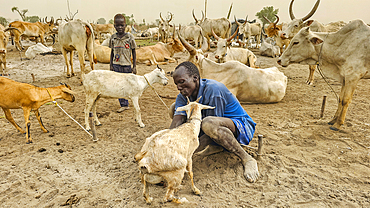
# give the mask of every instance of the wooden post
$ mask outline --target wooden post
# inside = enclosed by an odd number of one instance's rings
[[[326,100],[327,96],[325,96],[327,95],[323,96],[322,106],[321,107],[321,111],[320,118],[323,118],[323,116],[325,108]]]
[[[260,160],[260,158],[262,154],[263,140],[263,135],[258,135],[258,145],[257,156],[257,160]]]

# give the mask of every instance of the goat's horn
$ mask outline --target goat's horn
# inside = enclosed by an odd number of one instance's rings
[[[194,102],[198,102],[199,104],[199,100],[203,97],[201,96]]]
[[[188,95],[187,98],[187,104],[191,103],[190,102]]]

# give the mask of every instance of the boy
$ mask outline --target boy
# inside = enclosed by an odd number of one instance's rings
[[[111,48],[110,66],[110,70],[121,73],[132,73],[137,74],[136,67],[136,50],[135,52],[136,45],[134,37],[131,33],[125,33],[126,24],[125,17],[121,14],[116,14],[114,17],[114,26],[117,32],[111,36],[109,43],[109,47]],[[121,108],[116,112],[120,113],[128,109],[128,100],[124,99],[119,99],[120,104]],[[131,54],[133,61],[133,66],[131,69]]]

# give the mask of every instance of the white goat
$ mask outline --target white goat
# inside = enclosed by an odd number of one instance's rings
[[[138,101],[144,90],[150,85],[156,83],[160,83],[164,85],[168,85],[168,79],[165,74],[164,70],[158,67],[152,71],[142,76],[137,75],[129,73],[120,73],[112,71],[104,70],[94,70],[87,74],[82,73],[83,83],[86,95],[85,116],[85,125],[87,130],[90,130],[88,119],[89,113],[92,109],[96,125],[101,125],[97,117],[96,112],[96,103],[99,98],[122,98],[131,99],[132,102],[136,111],[135,114],[135,119],[138,123],[140,127],[145,127],[141,119],[141,114],[139,105]]]
[[[185,171],[187,171],[191,180],[192,186],[192,191],[198,195],[202,192],[194,186],[192,167],[192,156],[194,152],[199,145],[198,136],[200,129],[202,115],[201,114],[201,109],[214,109],[214,107],[203,105],[198,103],[199,99],[193,103],[188,101],[188,105],[177,108],[177,111],[186,111],[188,122],[181,125],[173,129],[167,129],[154,133],[151,137],[147,138],[140,152],[135,155],[135,159],[138,163],[139,169],[141,173],[141,180],[144,186],[143,191],[143,195],[147,203],[151,203],[153,199],[149,195],[147,184],[151,178],[161,177],[166,180],[168,184],[166,193],[164,198],[164,202],[171,201],[179,203],[183,202],[174,196],[175,192],[180,188]]]

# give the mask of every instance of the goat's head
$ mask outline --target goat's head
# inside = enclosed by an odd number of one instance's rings
[[[162,85],[166,85],[168,84],[168,80],[169,80],[166,76],[166,74],[164,70],[162,69],[157,65],[157,68],[153,70],[153,72],[156,76],[154,80],[154,83],[161,83]]]
[[[72,91],[70,86],[65,83],[59,83],[62,85],[60,86],[62,93],[62,99],[72,102],[76,101],[75,100],[75,98],[74,94],[76,94]]]
[[[180,107],[177,108],[176,111],[185,111],[188,119],[194,116],[199,118],[200,120],[201,116],[201,110],[206,109],[213,109],[216,107],[213,107],[205,105],[199,103],[199,99],[200,100],[202,96],[200,96],[196,101],[192,102],[191,103],[189,99],[187,96],[188,102],[188,104],[184,106]]]

